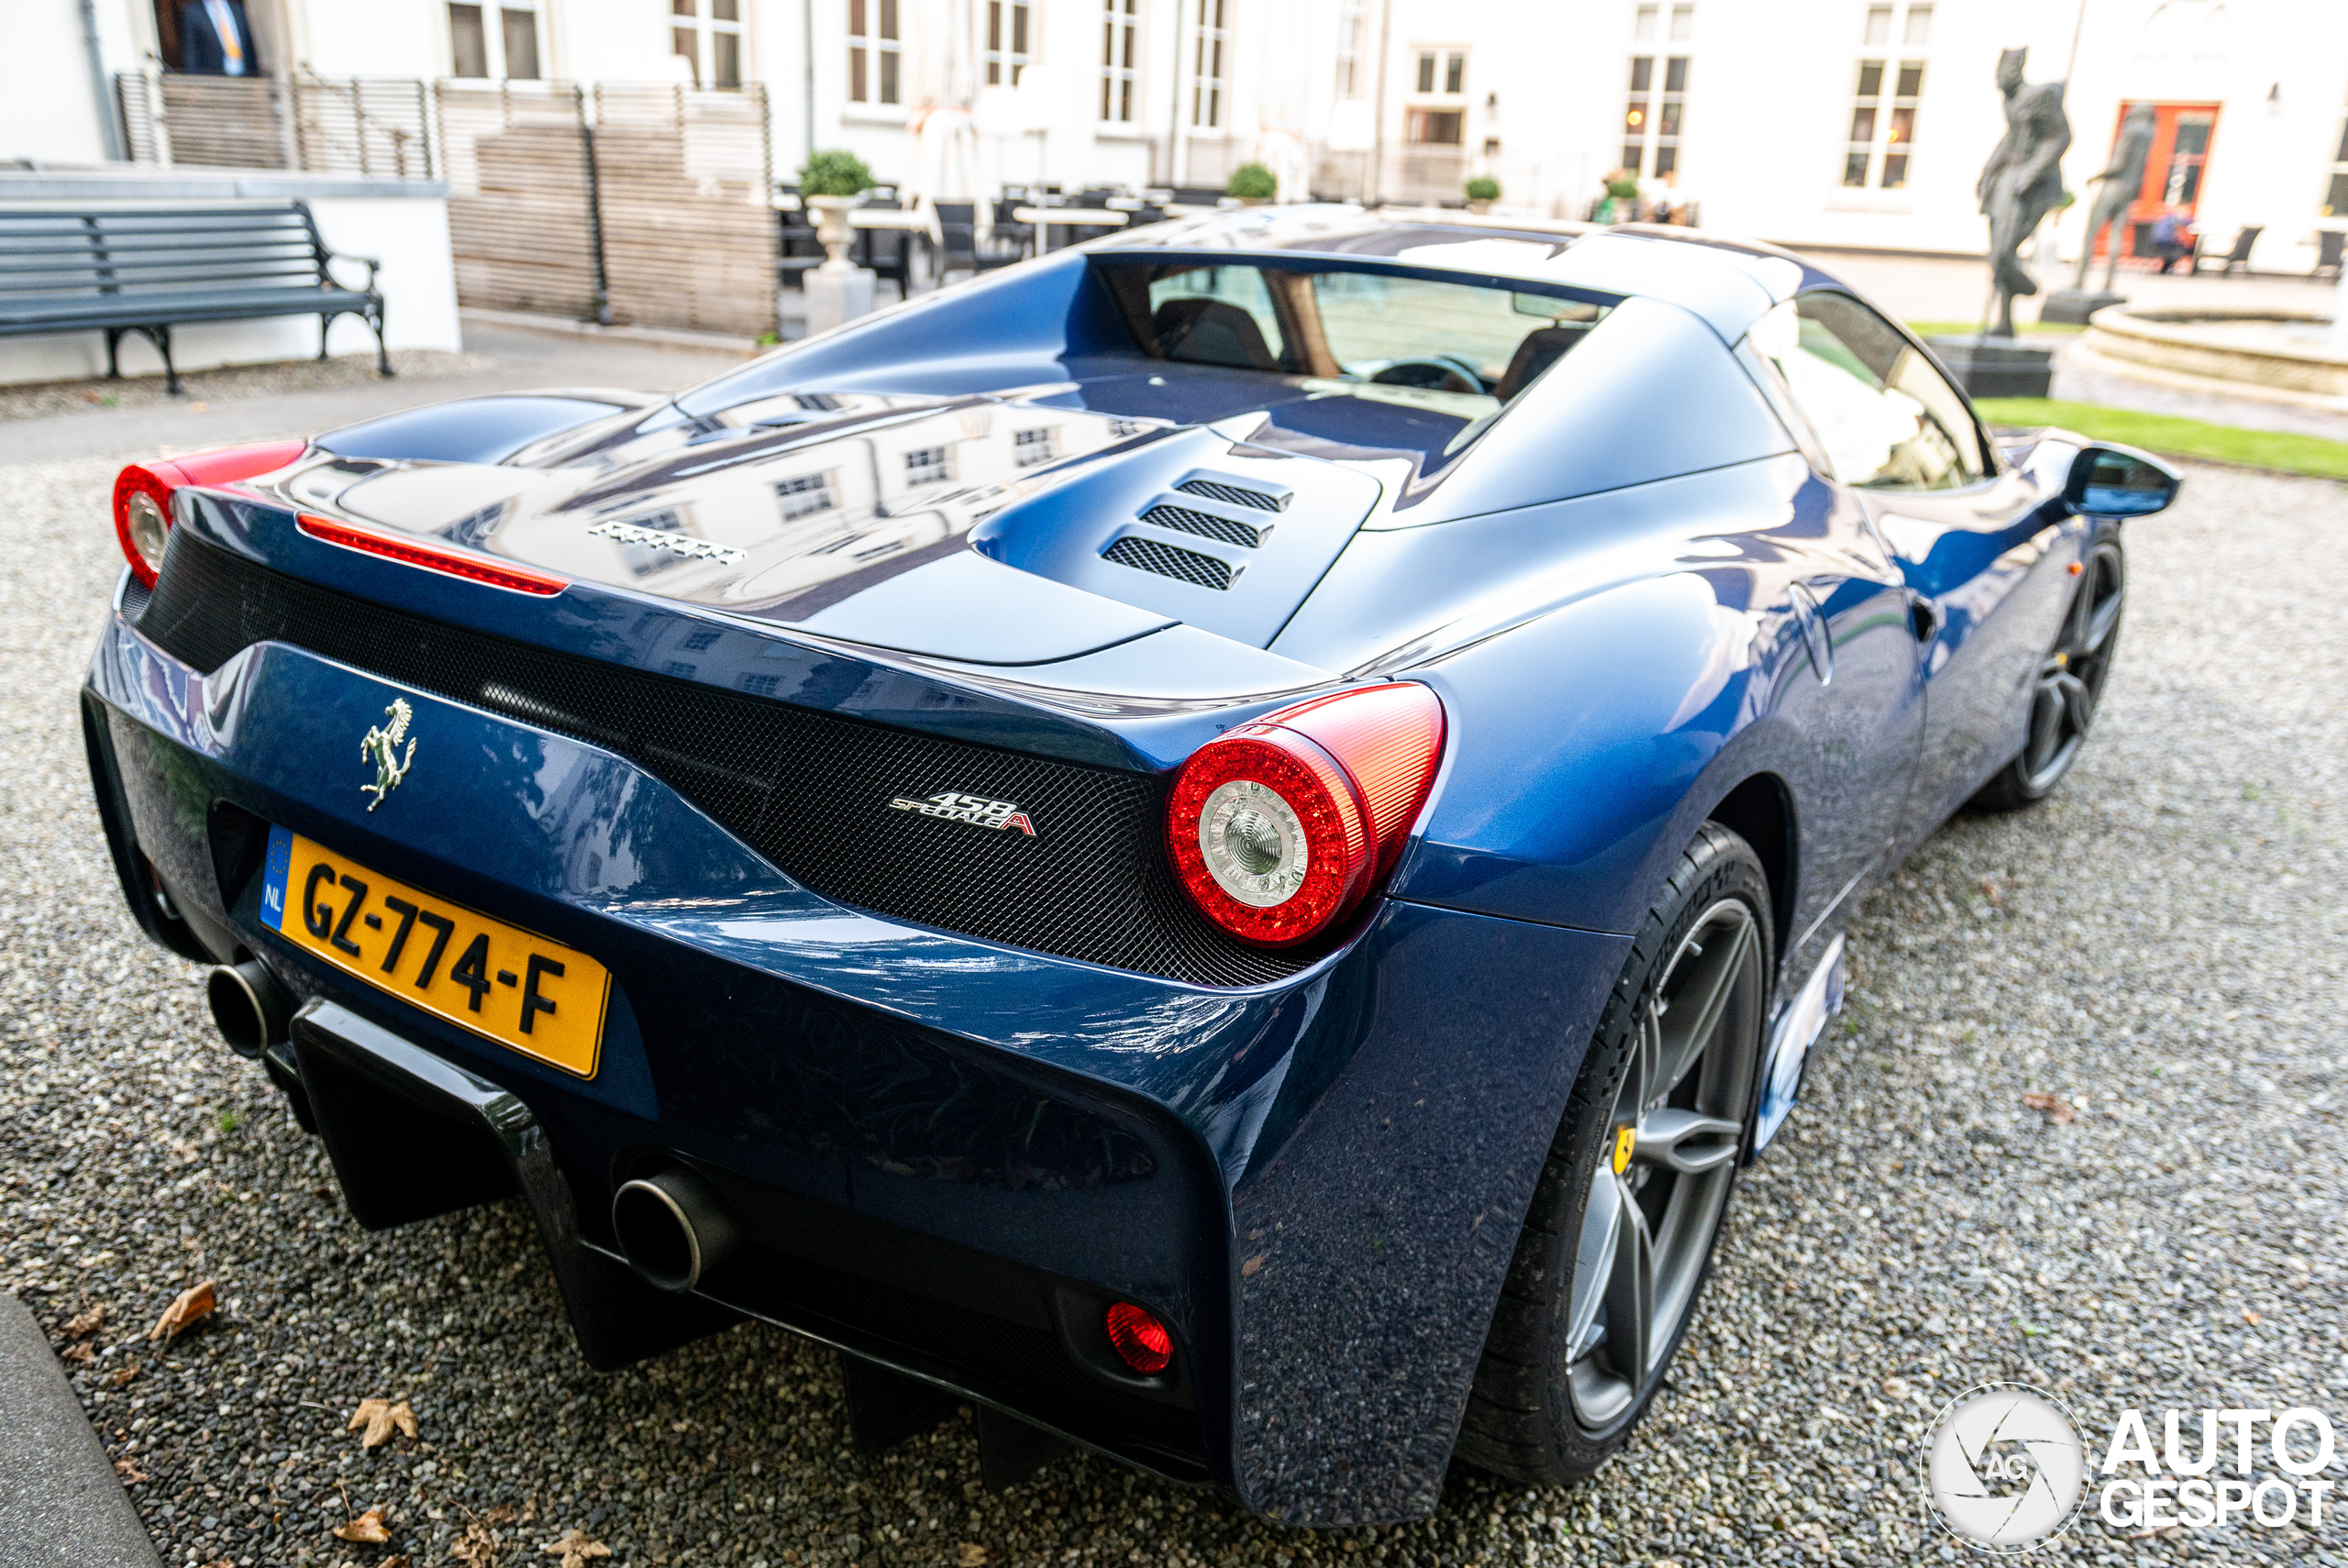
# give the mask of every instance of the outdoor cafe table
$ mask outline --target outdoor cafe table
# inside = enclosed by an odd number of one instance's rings
[[[1013,215],[1018,222],[1038,226],[1038,254],[1051,248],[1049,231],[1053,227],[1123,227],[1131,221],[1131,214],[1112,209],[1060,206],[1046,207],[1023,205],[1013,209]]]

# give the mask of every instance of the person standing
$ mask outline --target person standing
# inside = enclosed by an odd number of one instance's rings
[[[183,72],[250,77],[260,73],[260,57],[244,0],[183,0],[178,10]]]

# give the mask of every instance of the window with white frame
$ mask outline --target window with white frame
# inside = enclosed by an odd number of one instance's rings
[[[985,57],[986,83],[991,85],[1019,85],[1024,70],[1032,61],[1032,6],[1025,0],[987,0],[987,33]]]
[[[1197,0],[1197,19],[1194,33],[1192,127],[1197,128],[1220,128],[1224,123],[1223,114],[1225,81],[1227,36],[1225,13],[1228,0]]]
[[[1415,91],[1421,94],[1462,95],[1466,90],[1466,54],[1460,51],[1420,50],[1416,61]]]
[[[1863,52],[1857,66],[1842,184],[1848,189],[1904,190],[1908,181],[1926,61]],[[1928,4],[1869,6],[1865,17],[1861,50],[1922,51],[1929,44],[1934,7]]]
[[[451,46],[451,74],[460,78],[533,80],[540,77],[537,13],[532,5],[450,4],[448,7]]]
[[[1667,40],[1674,42],[1686,42],[1692,39],[1694,6],[1684,3],[1667,6],[1657,4],[1641,4],[1636,6],[1634,16],[1634,42],[1648,45],[1664,40],[1665,15],[1667,8]]]
[[[899,0],[847,0],[848,83],[850,102],[896,105],[902,103],[902,62]]]
[[[742,0],[671,0],[672,52],[687,61],[694,84],[703,88],[739,89],[743,80]]]
[[[1361,68],[1366,18],[1363,0],[1339,0],[1336,31],[1336,97],[1341,100],[1363,97]]]
[[[1633,175],[1662,177],[1678,170],[1691,61],[1688,55],[1638,55],[1631,57],[1621,167]]]
[[[1103,0],[1103,29],[1101,120],[1113,124],[1132,124],[1136,116],[1136,72],[1139,0]]]

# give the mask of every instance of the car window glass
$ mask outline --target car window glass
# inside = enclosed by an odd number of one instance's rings
[[[1263,271],[1251,266],[1215,266],[1192,269],[1154,281],[1148,286],[1148,306],[1162,352],[1169,359],[1258,370],[1281,370],[1288,359],[1287,347]]]
[[[1977,481],[1986,471],[1977,430],[1962,398],[1922,352],[1876,313],[1844,295],[1814,293],[1771,310],[1753,329],[1754,345],[1778,368],[1795,402],[1816,431],[1839,477],[1853,484],[1887,489],[1922,490],[1955,488]]]
[[[1402,276],[1359,272],[1327,272],[1311,276],[1312,297],[1323,337],[1341,375],[1486,395],[1511,396],[1562,356],[1600,315],[1600,306],[1578,302]]]

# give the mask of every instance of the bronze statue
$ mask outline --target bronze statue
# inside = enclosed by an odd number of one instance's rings
[[[2019,259],[2018,250],[2063,196],[2059,160],[2071,141],[2060,83],[2029,85],[2022,80],[2026,49],[2002,51],[1995,77],[2004,97],[2007,130],[1986,163],[1976,190],[1991,227],[1989,255],[1998,301],[1996,335],[2013,337],[2012,301],[2017,294],[2036,294],[2039,286]]]
[[[2125,215],[2139,195],[2155,129],[2155,116],[2152,105],[2139,104],[2129,110],[2114,145],[2109,166],[2088,182],[2104,183],[2096,200],[2082,245],[2075,290],[2084,293],[2097,236],[2109,224],[2113,225],[2103,291],[2109,295],[2114,284],[2117,261],[2123,247]]]

